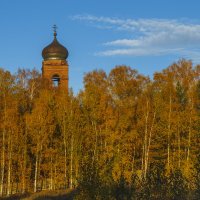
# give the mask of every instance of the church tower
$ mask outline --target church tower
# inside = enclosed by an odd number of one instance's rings
[[[66,91],[67,93],[68,91],[68,64],[67,60],[68,54],[68,50],[62,45],[58,42],[57,37],[56,26],[54,26],[54,38],[51,44],[50,44],[43,49],[42,54],[43,59],[42,66],[42,75],[44,79],[48,81],[48,83],[54,87],[58,87],[58,88]]]

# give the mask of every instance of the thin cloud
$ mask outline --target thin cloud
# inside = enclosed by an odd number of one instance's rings
[[[123,55],[140,56],[144,56],[151,55],[155,56],[160,55],[175,54],[179,56],[191,56],[190,58],[196,60],[200,55],[200,51],[198,51],[198,47],[200,47],[200,24],[196,24],[194,23],[181,20],[157,19],[123,19],[104,17],[100,17],[89,15],[77,15],[72,17],[73,20],[78,20],[88,22],[93,25],[97,27],[104,28],[108,27],[114,30],[125,31],[129,33],[129,38],[125,38],[111,41],[105,41],[104,47],[113,49],[108,49],[101,52],[96,53],[96,55],[107,56]]]
[[[180,48],[178,49],[155,49],[157,48],[151,49],[146,49],[139,48],[135,49],[120,49],[108,50],[97,53],[96,55],[103,56],[112,56],[127,55],[142,56],[140,55],[147,56],[151,55],[155,56],[168,54],[178,52],[176,51],[180,51],[184,50]]]

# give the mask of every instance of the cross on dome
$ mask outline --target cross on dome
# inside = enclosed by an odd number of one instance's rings
[[[55,38],[57,35],[57,31],[58,27],[54,24],[52,28],[53,28]]]

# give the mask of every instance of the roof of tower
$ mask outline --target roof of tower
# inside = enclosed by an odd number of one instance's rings
[[[57,33],[55,29],[54,32],[54,39],[51,44],[50,44],[44,48],[42,52],[42,56],[44,60],[66,60],[68,56],[68,50],[62,45],[58,42],[57,37],[56,39]]]

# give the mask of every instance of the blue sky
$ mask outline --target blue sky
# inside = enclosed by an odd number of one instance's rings
[[[181,58],[191,59],[194,64],[200,63],[200,1],[196,0],[56,0],[0,0],[0,24],[1,28],[0,39],[0,67],[15,73],[18,68],[34,68],[41,70],[42,59],[41,54],[42,49],[52,41],[53,37],[52,27],[55,23],[58,27],[58,39],[69,51],[69,84],[76,94],[83,86],[83,77],[85,73],[97,69],[102,69],[108,72],[117,65],[127,65],[138,70],[138,72],[152,77],[154,72],[160,71]]]

